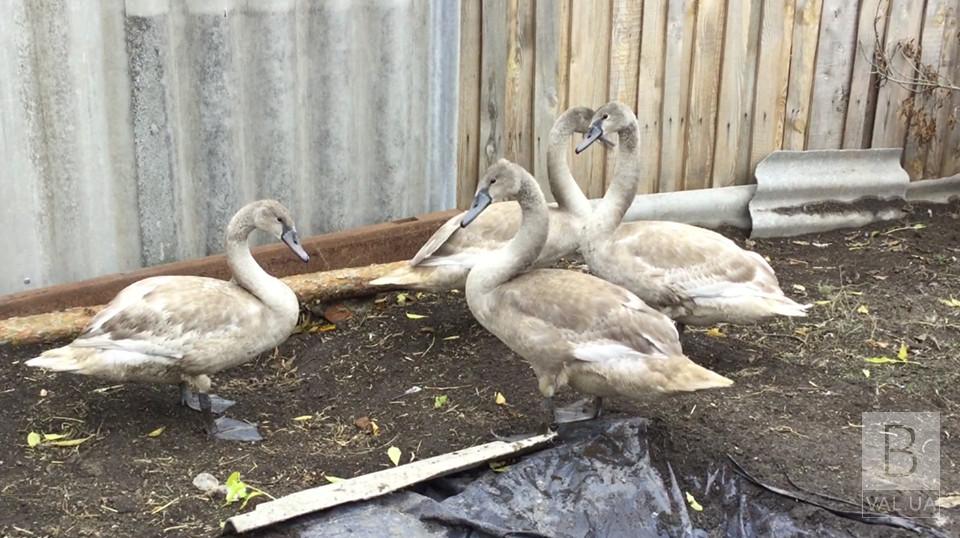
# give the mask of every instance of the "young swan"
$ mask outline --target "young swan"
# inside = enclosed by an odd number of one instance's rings
[[[553,416],[552,397],[558,389],[569,383],[574,389],[595,397],[595,418],[601,412],[602,397],[613,396],[638,399],[657,394],[729,386],[732,381],[694,363],[683,354],[676,329],[670,319],[649,307],[633,293],[599,278],[577,272],[554,269],[540,269],[524,272],[531,267],[548,235],[548,218],[545,200],[536,182],[521,166],[502,160],[488,169],[479,183],[473,205],[461,223],[466,227],[494,201],[518,200],[522,213],[522,223],[516,236],[505,246],[476,264],[467,277],[466,296],[469,308],[479,323],[528,361],[535,373],[547,407]]]
[[[612,184],[591,217],[586,218],[580,249],[592,273],[633,292],[650,305],[683,324],[710,325],[720,322],[749,324],[777,315],[805,317],[808,306],[796,303],[784,294],[770,265],[759,254],[742,249],[729,239],[715,232],[687,224],[659,221],[620,222],[636,195],[639,176],[638,127],[636,118],[626,105],[613,102],[602,107],[595,113],[590,130],[577,148],[578,154],[606,133],[617,132],[620,137],[615,177]]]
[[[79,337],[68,345],[47,351],[25,363],[29,366],[98,377],[118,382],[180,383],[182,403],[204,412],[209,433],[225,439],[257,440],[259,436],[249,425],[224,417],[214,420],[210,394],[210,375],[243,363],[283,342],[293,331],[299,316],[299,301],[289,286],[263,271],[251,254],[247,238],[255,228],[264,231],[283,241],[304,263],[310,259],[302,247],[292,218],[288,210],[277,201],[263,200],[243,206],[230,221],[226,234],[226,256],[234,279],[230,281],[194,276],[163,276],[144,279],[125,288],[94,318]],[[190,387],[199,393],[194,404]]]
[[[469,270],[478,261],[504,245],[515,235],[520,224],[520,208],[514,203],[494,204],[468,229],[461,229],[462,215],[456,215],[438,229],[411,260],[408,265],[380,278],[370,281],[372,285],[401,286],[413,289],[435,291],[463,288]],[[557,118],[550,132],[548,151],[548,178],[559,207],[549,209],[550,229],[546,244],[538,259],[537,266],[549,265],[577,249],[577,236],[584,218],[590,214],[591,207],[577,185],[569,169],[567,158],[570,137],[575,132],[585,133],[590,126],[593,110],[583,107],[575,107],[567,110]],[[599,138],[603,143],[610,144],[605,138]]]

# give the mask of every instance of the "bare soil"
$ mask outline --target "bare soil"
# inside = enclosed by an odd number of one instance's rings
[[[191,484],[197,473],[208,472],[223,480],[236,470],[247,483],[277,496],[391,466],[386,448],[397,446],[403,463],[491,440],[491,429],[502,433],[533,431],[542,420],[534,376],[525,364],[474,322],[459,292],[426,295],[389,293],[326,311],[335,326],[322,317],[322,305],[305,314],[302,329],[280,348],[214,379],[216,393],[239,402],[227,415],[258,422],[266,440],[255,445],[208,440],[197,414],[178,405],[175,386],[111,385],[95,379],[45,373],[24,367],[22,362],[50,345],[0,349],[0,515],[2,536],[206,536],[218,534],[220,523],[240,510],[239,504],[225,505],[223,497],[206,497]],[[653,451],[669,455],[679,478],[701,476],[730,453],[758,476],[785,486],[785,475],[809,489],[859,501],[861,413],[869,411],[939,411],[941,420],[941,490],[944,495],[960,492],[960,416],[960,308],[940,301],[960,298],[960,205],[913,208],[908,218],[860,229],[787,239],[747,241],[738,231],[728,235],[770,258],[787,293],[805,302],[818,302],[807,319],[779,320],[753,327],[689,328],[682,341],[689,357],[735,380],[734,388],[670,397],[652,408],[621,401],[609,402],[609,415],[650,417]],[[73,447],[27,446],[30,432],[87,440]],[[908,361],[878,364],[864,360],[873,357],[896,358],[902,344],[907,345]],[[834,516],[778,499],[787,510],[808,511],[811,518],[830,519]],[[712,517],[709,505],[693,521],[709,529]],[[943,510],[950,520],[960,517],[958,510]],[[507,403],[498,406],[496,393],[503,394]],[[877,537],[893,534],[877,527]],[[957,522],[946,527],[960,535]],[[246,511],[265,497],[252,500]]]

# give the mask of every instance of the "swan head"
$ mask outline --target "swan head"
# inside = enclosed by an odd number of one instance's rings
[[[288,209],[276,200],[261,200],[251,204],[252,214],[252,224],[256,228],[274,236],[285,244],[304,262],[309,262],[309,256],[301,245],[299,236],[292,217]]]
[[[521,166],[505,159],[501,159],[487,169],[480,179],[473,203],[461,222],[461,227],[465,227],[478,217],[491,203],[518,199],[523,188],[526,172]]]
[[[597,140],[603,140],[607,145],[612,144],[604,138],[606,134],[624,129],[636,125],[637,120],[635,115],[628,106],[613,100],[596,111],[591,120],[590,126],[581,142],[575,147],[575,152],[579,154],[585,150]]]
[[[565,142],[567,138],[574,132],[584,134],[588,133],[595,115],[595,111],[589,107],[578,106],[567,109],[556,120],[551,130],[551,140],[561,140]],[[604,136],[600,136],[599,140],[608,147],[615,147],[614,143]]]

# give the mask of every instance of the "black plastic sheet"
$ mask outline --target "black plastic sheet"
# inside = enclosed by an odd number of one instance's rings
[[[647,422],[643,419],[596,421],[571,425],[561,430],[561,439],[555,446],[521,458],[502,473],[482,469],[432,481],[409,490],[315,514],[264,533],[269,536],[356,538],[394,536],[414,538],[547,537],[617,537],[726,536],[735,537],[758,536],[796,537],[815,536],[918,536],[904,531],[834,517],[815,507],[781,499],[747,483],[724,461],[706,476],[687,476],[680,487],[677,476],[684,476],[683,469],[674,469],[668,461],[652,462],[647,437]],[[705,511],[693,513],[685,494],[690,491]]]

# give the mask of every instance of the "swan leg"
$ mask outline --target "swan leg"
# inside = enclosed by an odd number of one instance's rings
[[[555,422],[562,424],[597,419],[602,413],[602,397],[595,397],[591,400],[583,399],[568,406],[554,410]]]
[[[203,412],[201,400],[199,394],[204,394],[211,406],[211,411],[216,414],[222,414],[237,402],[223,398],[215,394],[199,393],[192,391],[189,382],[183,381],[179,384],[180,394],[180,404],[193,410]]]

